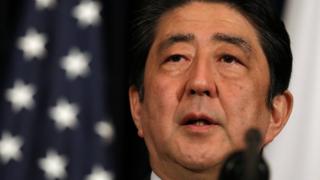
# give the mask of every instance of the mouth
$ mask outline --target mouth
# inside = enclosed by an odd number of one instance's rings
[[[181,125],[191,125],[200,126],[211,125],[212,123],[206,119],[190,119],[188,120],[184,123]]]
[[[195,114],[193,113],[186,115],[182,120],[180,124],[180,125],[185,126],[193,126],[202,127],[215,125],[219,125],[219,123],[215,120],[214,119],[207,115],[201,114]]]

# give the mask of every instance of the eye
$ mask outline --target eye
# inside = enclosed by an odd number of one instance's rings
[[[177,54],[169,56],[166,60],[166,62],[178,62],[185,59],[184,56]]]
[[[240,63],[241,64],[239,59],[232,55],[224,54],[226,55],[222,55],[221,60],[222,61],[226,63],[230,63],[228,64],[235,63]]]
[[[175,72],[181,72],[186,69],[189,65],[191,61],[189,60],[187,55],[177,54],[168,54],[165,58],[161,63],[161,68],[166,71]]]

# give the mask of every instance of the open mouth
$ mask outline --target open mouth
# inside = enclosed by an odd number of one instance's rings
[[[203,126],[218,125],[218,124],[215,120],[208,116],[204,115],[188,114],[190,115],[186,115],[182,120],[180,124],[183,126]]]
[[[182,125],[192,125],[199,126],[212,125],[213,123],[206,119],[188,119],[190,120],[186,120]]]

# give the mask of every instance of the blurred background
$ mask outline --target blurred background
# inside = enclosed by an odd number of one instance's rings
[[[143,141],[138,138],[130,116],[127,97],[129,67],[131,58],[130,53],[130,39],[132,22],[142,4],[141,1],[120,0],[112,1],[70,0],[66,1],[58,0],[1,0],[0,5],[0,179],[6,180],[71,179],[105,180],[114,179],[144,179],[150,172],[146,150]],[[320,38],[317,34],[320,30],[319,14],[316,10],[320,2],[316,0],[299,1],[295,0],[272,0],[278,15],[282,17],[286,23],[293,42],[294,60],[294,72],[291,87],[295,97],[295,107],[293,115],[283,133],[267,148],[265,153],[272,169],[272,180],[313,180],[320,179],[318,169],[320,165],[319,121],[318,116],[320,81],[320,74],[316,71],[320,66],[319,58]]]

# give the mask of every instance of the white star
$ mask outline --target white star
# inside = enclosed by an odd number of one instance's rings
[[[79,49],[75,48],[72,48],[67,56],[63,57],[61,63],[60,62],[61,68],[65,70],[67,74],[67,77],[72,80],[78,77],[78,76],[82,76],[82,77],[86,76],[89,72],[90,71],[89,66],[90,57],[89,54],[80,52]]]
[[[12,159],[16,160],[20,160],[22,155],[21,154],[20,148],[22,147],[23,142],[21,138],[17,136],[15,137],[10,134],[11,133],[5,132],[2,135],[0,142],[0,157],[3,163],[7,163]]]
[[[36,2],[36,8],[39,10],[48,9],[53,8],[56,4],[56,0],[35,0]]]
[[[109,122],[104,121],[100,121],[95,124],[95,132],[100,136],[107,142],[113,141],[112,140],[114,136],[114,130],[113,125]]]
[[[76,104],[72,104],[68,102],[68,101],[64,99],[60,99],[55,107],[50,108],[49,115],[55,122],[57,127],[59,130],[63,130],[66,128],[72,128],[76,126],[78,119],[77,121],[77,117],[76,117],[79,111],[79,110]]]
[[[86,180],[111,180],[113,179],[113,175],[109,172],[104,170],[101,166],[95,166],[92,171],[91,174],[86,177]]]
[[[45,45],[47,41],[46,35],[38,33],[35,29],[31,28],[30,28],[25,36],[18,39],[18,43],[17,44],[19,49],[20,49],[23,51],[25,59],[28,60],[32,60],[30,59],[36,58],[40,59],[44,57],[46,53]]]
[[[87,0],[83,0],[80,4],[75,7],[72,12],[73,17],[77,19],[81,27],[86,27],[90,25],[98,25],[100,22],[101,21],[100,12],[102,8],[101,4],[95,1]]]
[[[66,177],[67,175],[66,170],[67,160],[65,157],[58,154],[54,151],[53,150],[49,150],[47,153],[46,157],[39,160],[39,166],[45,173],[45,177],[46,175],[47,179],[62,179]]]
[[[34,104],[34,102],[33,97],[35,93],[35,89],[33,85],[29,84],[31,85],[26,84],[22,81],[21,80],[17,80],[16,82],[15,80],[14,87],[11,89],[9,89],[7,90],[5,95],[7,100],[11,103],[14,111],[17,112],[21,110],[22,108],[29,109],[29,110],[33,108]]]

